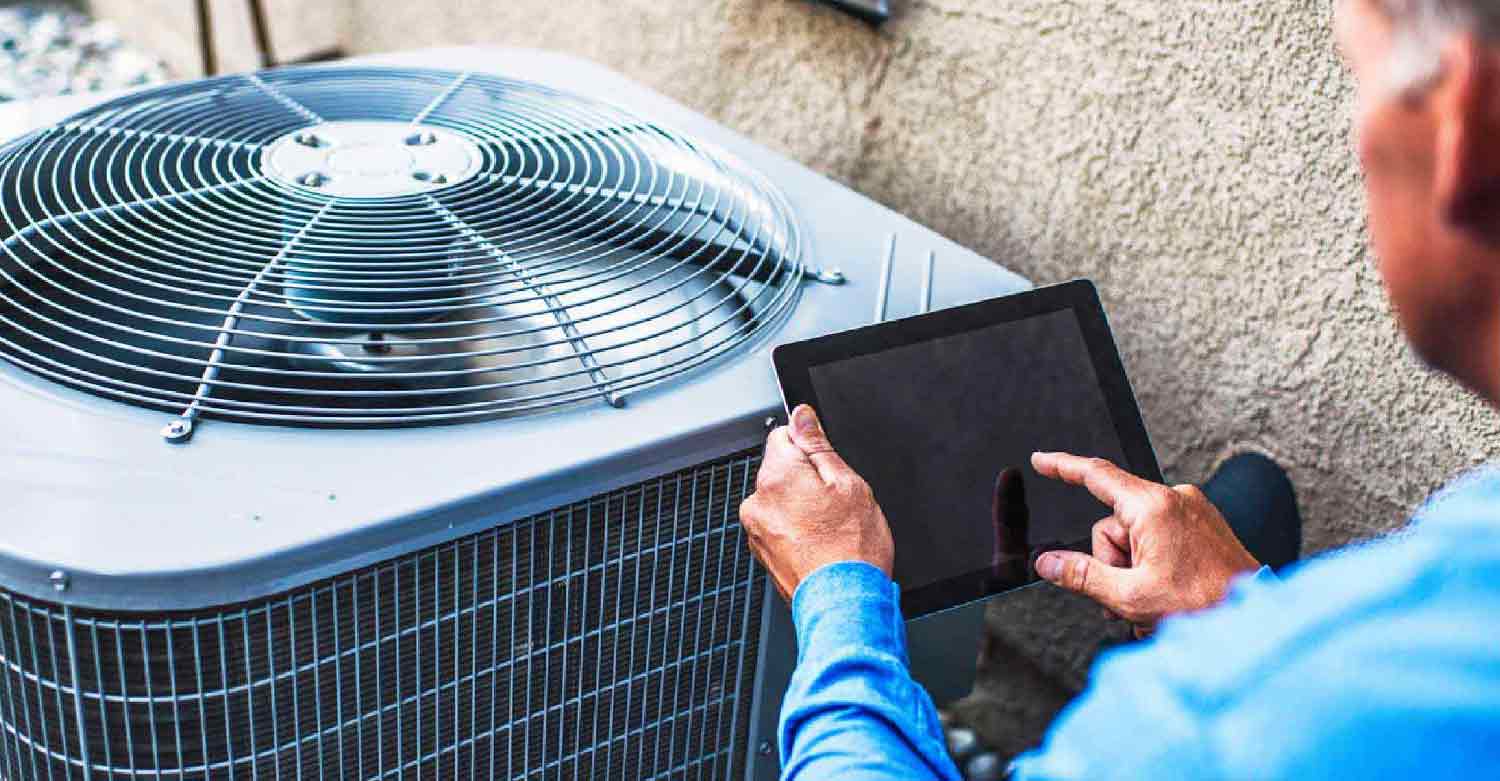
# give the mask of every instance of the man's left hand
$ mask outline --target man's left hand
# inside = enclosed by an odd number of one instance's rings
[[[770,433],[754,491],[740,506],[740,515],[752,552],[765,565],[783,598],[790,599],[803,579],[824,565],[847,561],[865,561],[891,575],[894,557],[894,545],[887,522],[868,484],[835,452],[811,407],[803,404],[793,411],[791,426],[778,428]]]

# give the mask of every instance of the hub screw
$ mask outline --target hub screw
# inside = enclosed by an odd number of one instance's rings
[[[329,177],[319,172],[310,172],[298,177],[297,182],[303,186],[312,187],[320,187],[329,181]]]
[[[366,342],[362,345],[365,352],[375,355],[384,355],[391,352],[391,346],[386,339],[383,333],[376,332],[372,332],[369,336]]]
[[[771,752],[771,745],[769,741],[762,741],[758,747],[758,753],[762,756],[768,756]]]
[[[405,143],[410,146],[423,146],[435,144],[437,140],[436,135],[430,131],[421,131],[406,137]]]
[[[294,136],[296,143],[309,147],[316,148],[324,146],[325,142],[317,135],[309,131],[303,131]]]

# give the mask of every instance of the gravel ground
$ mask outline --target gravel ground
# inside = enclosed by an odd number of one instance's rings
[[[56,95],[125,88],[164,81],[170,76],[164,65],[157,59],[128,45],[111,23],[95,21],[72,6],[44,3],[0,4],[0,102]]]

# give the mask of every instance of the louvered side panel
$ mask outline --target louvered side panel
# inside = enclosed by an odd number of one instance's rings
[[[737,777],[743,772],[764,580],[743,542],[736,509],[753,482],[756,454],[744,452],[261,601],[203,613],[150,615],[73,611],[0,592],[0,727],[0,772],[13,779],[276,779],[557,778],[688,779]]]

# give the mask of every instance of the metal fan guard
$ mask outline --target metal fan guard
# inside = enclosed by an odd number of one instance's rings
[[[619,405],[626,394],[691,371],[766,332],[793,307],[803,271],[800,228],[784,196],[765,179],[722,151],[598,101],[489,75],[433,70],[327,67],[287,69],[166,86],[108,102],[0,149],[0,356],[33,373],[102,396],[177,413],[163,435],[185,441],[199,418],[296,425],[351,426],[419,425],[539,412],[591,399]],[[435,167],[390,151],[395,144],[448,146]],[[323,172],[319,160],[345,161]]]

